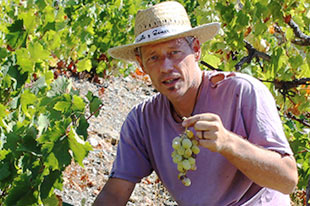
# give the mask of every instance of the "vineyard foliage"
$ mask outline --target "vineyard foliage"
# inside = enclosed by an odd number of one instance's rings
[[[72,86],[71,80],[67,78],[68,74],[89,73],[95,78],[113,75],[127,75],[136,69],[136,65],[111,59],[107,54],[107,48],[134,42],[133,34],[134,18],[138,10],[160,1],[154,0],[149,1],[143,0],[66,0],[0,0],[0,165],[0,205],[49,205],[57,200],[53,189],[62,189],[62,172],[73,160],[81,164],[92,147],[86,142],[89,116],[98,115],[102,103],[100,99],[90,92],[83,99]],[[310,171],[310,147],[309,143],[310,123],[310,3],[305,0],[242,0],[236,1],[216,0],[212,1],[204,0],[193,1],[187,0],[180,0],[190,15],[193,26],[216,21],[221,23],[222,28],[219,35],[203,46],[202,60],[217,69],[247,73],[263,81],[275,97],[283,123],[285,132],[294,152],[298,164],[299,174],[299,189],[305,189],[308,183]]]

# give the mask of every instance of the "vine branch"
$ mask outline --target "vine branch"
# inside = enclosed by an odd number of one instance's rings
[[[288,90],[299,86],[302,85],[310,85],[310,78],[301,78],[299,79],[295,79],[291,81],[287,81],[281,80],[282,81],[276,80],[270,81],[266,80],[262,80],[260,81],[264,82],[274,83],[276,89]]]
[[[310,123],[308,122],[304,119],[300,119],[293,115],[292,113],[288,112],[286,115],[287,117],[296,121],[300,123],[305,126],[310,128]]]
[[[212,70],[221,71],[222,71],[222,70],[214,67],[206,62],[202,60],[201,59],[200,63],[205,66]]]
[[[290,17],[289,19],[290,20],[285,22],[292,28],[296,38],[299,38],[294,40],[293,39],[292,43],[302,46],[309,46],[310,44],[310,36],[303,33],[300,29],[297,23]]]
[[[236,71],[239,71],[242,67],[242,65],[246,63],[250,63],[254,57],[258,62],[259,58],[261,58],[267,61],[270,61],[271,57],[265,53],[263,52],[261,52],[256,49],[248,42],[244,40],[245,44],[246,44],[245,46],[248,52],[248,56],[244,57],[235,65]]]

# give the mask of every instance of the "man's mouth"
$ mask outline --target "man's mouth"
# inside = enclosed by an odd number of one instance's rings
[[[179,78],[171,78],[173,79],[168,79],[163,81],[162,83],[166,85],[170,85],[173,84],[179,80]]]

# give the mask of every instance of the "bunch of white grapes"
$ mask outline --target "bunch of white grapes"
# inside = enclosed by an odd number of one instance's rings
[[[196,164],[196,156],[200,151],[200,150],[198,146],[198,142],[194,137],[194,135],[192,131],[185,129],[185,132],[174,138],[172,142],[172,146],[174,150],[171,155],[174,163],[177,164],[177,168],[179,172],[178,178],[180,179],[185,186],[189,186],[191,185],[191,181],[186,175],[187,171],[191,170],[195,170],[197,169]]]

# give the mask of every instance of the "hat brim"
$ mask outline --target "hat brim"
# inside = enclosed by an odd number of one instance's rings
[[[188,36],[192,36],[197,37],[201,44],[213,38],[218,32],[220,28],[220,24],[216,22],[215,23],[203,24],[205,25],[198,26],[189,30],[175,34],[160,38],[149,41],[138,43],[136,43],[115,47],[108,50],[108,54],[114,58],[119,59],[120,59],[132,62],[136,62],[136,59],[134,49],[140,47],[148,45],[162,42],[177,38],[179,38]]]

